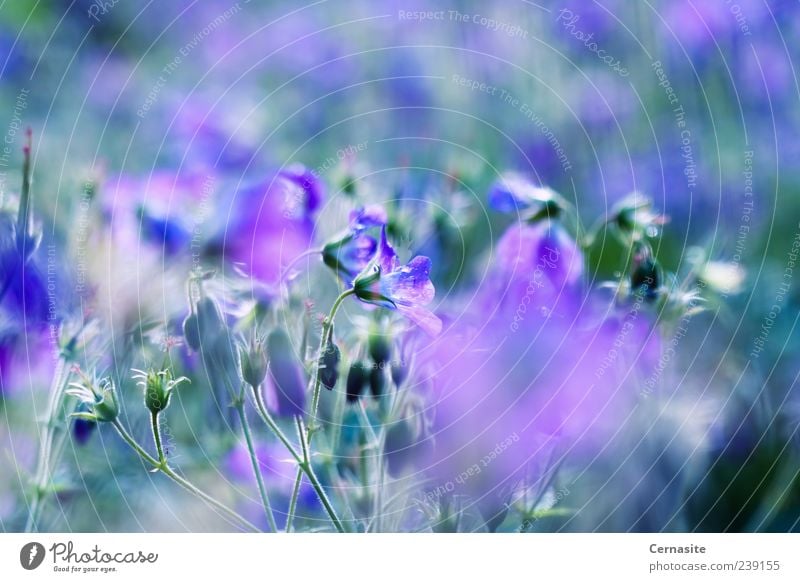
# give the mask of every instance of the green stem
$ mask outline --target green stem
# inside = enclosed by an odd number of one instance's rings
[[[285,530],[286,533],[290,533],[293,521],[296,511],[297,502],[299,495],[299,490],[302,483],[303,474],[302,470],[298,470],[296,476],[290,500]]]
[[[320,346],[320,352],[326,349],[329,341],[333,323],[335,316],[344,300],[355,293],[354,289],[350,288],[339,295],[332,306],[330,313],[323,322]],[[315,376],[314,385],[312,397],[310,422],[307,431],[308,437],[310,442],[312,434],[317,430],[316,421],[321,390],[321,378],[318,364],[315,369]]]
[[[125,429],[117,418],[111,423],[123,439],[142,459],[178,484],[186,490],[222,512],[228,517],[243,527],[255,532],[260,532],[258,528],[236,512],[195,486],[190,482],[176,473],[165,461],[160,461],[151,456]],[[158,426],[156,421],[154,428],[155,433],[159,432]]]
[[[271,531],[276,532],[278,531],[273,512],[259,465],[253,441],[251,432],[244,408],[244,401],[240,398],[237,402],[236,407],[240,418],[252,465],[253,470],[257,483],[262,503],[268,522]]]
[[[151,426],[158,457],[158,462],[164,466],[166,463],[166,457],[164,453],[161,438],[158,413],[156,412],[151,412]]]
[[[30,232],[30,210],[31,162],[32,134],[30,127],[26,132],[26,144],[23,148],[24,157],[23,166],[23,178],[17,222],[17,242],[20,255],[24,261],[25,253],[33,250],[25,248]]]
[[[65,370],[66,366],[65,358],[61,356],[58,361],[51,385],[45,423],[43,428],[34,483],[33,497],[26,522],[25,532],[39,531],[39,520],[48,483],[51,477],[50,472],[50,458],[54,440],[57,417],[63,406],[64,393],[69,373]]]
[[[310,419],[307,435],[309,446],[316,431],[316,420],[321,390],[321,381],[318,360],[315,368],[314,387],[313,385]],[[355,293],[353,289],[349,289],[339,295],[333,304],[330,312],[328,316],[323,322],[320,346],[320,350],[326,349],[329,340],[329,336],[335,316],[344,300]],[[289,510],[287,521],[286,531],[289,532],[294,517],[302,476],[302,470],[299,465],[295,479],[295,483],[290,501]]]
[[[297,452],[292,444],[270,416],[263,402],[258,389],[254,389],[254,395],[257,409],[262,419],[283,444],[298,464],[298,472],[304,473],[310,482],[334,526],[339,533],[344,533],[345,529],[335,510],[331,504],[323,488],[311,466],[307,440],[301,432],[299,436],[303,448],[301,453]],[[296,503],[296,495],[293,503]]]

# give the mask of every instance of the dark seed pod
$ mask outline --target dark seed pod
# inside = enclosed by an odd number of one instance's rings
[[[332,390],[335,386],[338,380],[338,368],[340,360],[340,351],[338,347],[331,338],[320,356],[319,365],[319,374],[321,382],[327,389]]]
[[[370,372],[370,391],[374,398],[379,398],[384,393],[386,381],[384,370],[381,366],[375,365]]]
[[[364,391],[369,375],[369,368],[364,364],[360,362],[356,362],[351,365],[347,378],[346,389],[347,401],[351,403],[356,402]]]

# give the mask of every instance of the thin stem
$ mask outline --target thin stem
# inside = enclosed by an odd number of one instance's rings
[[[164,453],[161,438],[158,413],[156,412],[151,412],[151,426],[155,445],[158,457],[158,462],[162,465],[166,465],[166,457]]]
[[[23,177],[17,223],[17,243],[21,258],[24,260],[25,254],[28,249],[25,248],[30,232],[30,210],[31,162],[32,132],[29,127],[26,131],[26,143],[23,149],[24,156],[23,167]]]
[[[303,472],[298,469],[296,476],[290,500],[290,503],[287,515],[287,519],[285,528],[285,532],[290,533],[296,511],[297,503],[299,495],[299,490],[301,486],[303,477]]]
[[[337,297],[331,308],[329,315],[323,322],[320,346],[320,350],[326,350],[329,339],[329,336],[335,316],[344,300],[355,293],[353,289],[348,289]],[[307,436],[309,447],[313,437],[315,430],[316,432],[315,421],[317,414],[321,389],[321,381],[318,361],[315,370],[314,383],[312,397],[310,420],[307,430]],[[299,465],[295,479],[295,483],[290,501],[290,508],[286,530],[288,532],[292,522],[294,515],[293,509],[296,509],[297,500],[299,493],[300,483],[302,479],[302,469]]]
[[[260,531],[258,528],[236,512],[195,486],[190,482],[176,473],[165,461],[161,462],[153,457],[127,432],[118,419],[116,419],[111,423],[123,439],[141,458],[182,487],[194,495],[206,502],[220,511],[243,527],[256,532]],[[155,432],[158,432],[158,426],[156,422],[155,428]]]
[[[66,385],[66,381],[69,377],[69,373],[65,371],[66,365],[65,359],[62,355],[58,361],[51,385],[45,423],[42,433],[36,472],[34,480],[34,487],[33,498],[26,522],[25,531],[30,532],[38,529],[38,523],[45,494],[45,489],[50,479],[50,459],[55,433],[56,416],[62,408]]]
[[[155,468],[160,470],[161,466],[161,463],[147,452],[125,429],[118,419],[116,419],[111,423],[126,443],[133,448],[136,453],[144,460]]]
[[[261,418],[284,445],[298,464],[299,472],[305,473],[327,513],[337,531],[341,533],[345,532],[344,526],[330,502],[323,488],[311,466],[308,448],[308,441],[301,436],[301,445],[303,449],[299,454],[294,447],[269,414],[257,389],[254,392],[257,409]],[[296,496],[294,502],[296,504]]]
[[[283,282],[290,272],[292,268],[302,260],[309,257],[314,255],[318,255],[322,254],[322,249],[312,249],[302,253],[293,259],[282,272],[280,276],[279,283],[283,283]]]
[[[236,408],[239,414],[245,439],[247,444],[253,470],[257,483],[262,503],[268,522],[271,531],[276,532],[278,531],[273,512],[259,465],[248,420],[245,413],[243,399],[240,399],[237,403]]]
[[[320,351],[327,349],[327,345],[330,339],[330,335],[334,319],[337,312],[344,300],[356,292],[351,288],[340,294],[335,301],[328,316],[323,322],[320,346]],[[308,428],[308,437],[310,442],[312,434],[317,430],[314,424],[316,420],[321,390],[321,378],[318,364],[315,369],[315,378],[312,398],[310,422]]]

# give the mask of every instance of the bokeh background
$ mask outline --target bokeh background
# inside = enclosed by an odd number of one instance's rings
[[[577,463],[547,492],[547,512],[527,523],[525,530],[786,531],[800,528],[797,253],[800,233],[800,88],[796,67],[800,51],[800,4],[792,0],[459,2],[321,0],[317,2],[153,2],[67,0],[48,2],[4,2],[0,7],[0,202],[13,217],[20,192],[25,127],[33,129],[33,212],[43,234],[36,261],[46,294],[35,298],[15,284],[3,300],[0,345],[0,526],[4,532],[23,529],[54,358],[56,328],[92,328],[90,343],[106,356],[84,362],[125,377],[138,341],[161,342],[151,331],[160,324],[175,331],[186,310],[185,276],[201,258],[221,269],[220,298],[242,283],[221,250],[243,208],[234,195],[246,185],[301,162],[326,186],[326,197],[313,225],[318,242],[341,230],[351,187],[367,202],[402,201],[403,219],[390,228],[397,249],[432,257],[437,310],[456,298],[461,311],[476,310],[463,298],[480,286],[500,236],[517,218],[488,208],[486,194],[498,177],[511,170],[558,191],[573,206],[577,231],[586,232],[632,192],[647,196],[669,220],[653,234],[653,252],[666,272],[685,273],[699,254],[733,268],[735,283],[690,320],[661,379],[669,395],[649,399],[637,432],[594,464]],[[43,528],[76,531],[204,531],[228,527],[202,505],[143,469],[112,431],[102,428],[86,437],[65,440]],[[206,390],[200,377],[180,397],[169,423],[178,463],[208,489],[249,513],[257,499],[241,439],[224,409],[212,418],[198,393]],[[625,276],[631,250],[601,228],[597,243],[586,249],[586,282],[592,286]],[[275,496],[288,496],[293,475],[265,432],[259,433]],[[326,308],[337,294],[312,273],[297,281],[298,295]],[[127,409],[141,400],[135,386],[120,380]],[[146,418],[130,412],[133,429],[147,438]],[[357,308],[340,325],[359,328]],[[232,313],[245,309],[232,300],[225,307]]]

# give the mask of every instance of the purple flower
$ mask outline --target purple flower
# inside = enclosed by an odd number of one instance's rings
[[[25,330],[6,330],[0,334],[0,399],[18,394],[29,393],[33,390],[48,386],[55,369],[55,361],[49,335],[45,327],[38,327]]]
[[[284,528],[297,468],[294,460],[282,445],[275,443],[255,443],[256,456],[264,482],[269,491],[274,517],[279,528]],[[256,484],[248,449],[244,442],[239,442],[228,454],[225,461],[225,467],[229,476],[236,481],[248,484],[254,488]],[[320,505],[312,486],[307,479],[303,479],[298,497],[297,516],[308,517],[319,511]],[[248,502],[245,511],[248,517],[254,520],[265,520],[263,509],[255,494]]]
[[[70,300],[64,293],[59,297],[60,301],[52,300],[47,291],[48,281],[36,258],[38,248],[41,240],[41,234],[37,232],[19,235],[12,216],[1,214],[0,219],[0,306],[14,322],[18,322],[23,327],[28,330],[34,327],[40,327],[47,322],[54,322],[58,320],[61,310],[57,308],[59,303]],[[60,283],[61,274],[57,268],[51,275],[51,286]]]
[[[514,173],[509,173],[493,183],[490,188],[488,198],[490,207],[497,211],[506,213],[515,212],[548,203],[556,199],[556,194],[551,189],[534,185],[521,175]]]
[[[350,229],[354,232],[359,232],[366,229],[374,227],[381,227],[388,224],[388,216],[385,209],[380,205],[370,205],[365,207],[360,207],[352,211],[349,216],[350,222]]]
[[[623,379],[637,377],[628,369],[641,364],[641,342],[651,336],[645,315],[631,311],[605,324],[581,312],[582,301],[577,300],[562,306],[565,316],[548,318],[535,330],[523,328],[516,334],[509,332],[509,321],[501,315],[488,319],[462,320],[425,349],[419,372],[432,386],[433,421],[429,438],[434,444],[433,455],[425,460],[432,484],[425,496],[436,499],[444,492],[467,494],[480,507],[493,508],[484,518],[489,522],[499,509],[497,499],[503,500],[519,484],[542,479],[545,464],[557,444],[560,450],[570,450],[570,458],[592,458],[631,411],[637,400],[636,386],[625,385]]]
[[[319,206],[323,196],[323,186],[311,171],[299,165],[294,165],[271,178],[239,192],[235,198],[232,221],[227,226],[223,245],[225,256],[231,260],[242,265],[247,273],[266,284],[277,284],[285,266],[309,249],[313,235],[313,226],[312,216]]]
[[[477,293],[478,309],[486,314],[495,313],[508,319],[513,332],[521,327],[532,329],[542,320],[554,316],[565,317],[580,291],[583,272],[583,256],[581,250],[558,222],[549,220],[533,224],[525,223],[511,225],[498,242],[490,270],[481,289]]]
[[[333,242],[326,244],[323,248],[322,255],[324,263],[336,272],[346,285],[351,286],[356,276],[363,271],[374,257],[377,247],[377,241],[371,236],[367,235],[365,231],[371,228],[386,226],[388,219],[385,209],[378,205],[371,205],[353,210],[350,214],[350,223],[347,231]]]
[[[115,242],[118,246],[127,250],[140,249],[143,242],[162,251],[169,256],[174,256],[189,249],[191,241],[191,231],[190,210],[197,206],[203,193],[207,191],[208,178],[199,174],[176,174],[166,171],[156,171],[145,177],[123,175],[109,181],[103,191],[103,212],[112,229]]]
[[[435,290],[430,278],[431,262],[429,258],[420,256],[415,257],[405,266],[401,266],[394,249],[388,244],[385,226],[382,230],[380,244],[374,259],[355,280],[353,288],[357,297],[364,302],[399,311],[403,315],[414,322],[430,335],[438,335],[442,329],[442,321],[425,307],[434,299]]]

